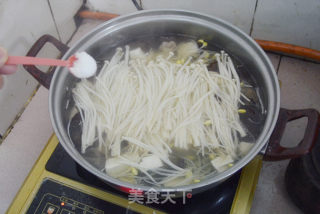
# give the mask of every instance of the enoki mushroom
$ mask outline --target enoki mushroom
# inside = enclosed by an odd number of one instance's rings
[[[205,51],[197,46],[196,42],[192,41],[178,44],[174,42],[163,42],[158,51],[143,52],[140,48],[131,51],[127,45],[124,50],[119,47],[110,61],[106,61],[100,72],[93,80],[82,79],[73,90],[73,97],[82,119],[81,153],[85,153],[87,148],[97,142],[100,150],[104,151],[106,158],[105,172],[109,175],[130,183],[141,183],[153,185],[178,186],[198,182],[210,173],[226,170],[239,157],[239,138],[247,134],[240,121],[238,109],[242,97],[247,98],[241,94],[240,80],[231,58],[224,52],[217,53]],[[217,63],[217,71],[209,71],[207,66],[211,63]]]

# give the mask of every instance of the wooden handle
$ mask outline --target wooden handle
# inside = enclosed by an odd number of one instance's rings
[[[117,14],[108,13],[100,12],[96,12],[84,10],[78,13],[78,16],[82,18],[96,19],[103,20],[109,20],[111,19],[120,16]]]
[[[37,55],[45,45],[49,43],[53,45],[60,51],[61,55],[61,56],[65,54],[69,47],[61,42],[57,39],[50,35],[43,35],[35,42],[29,51],[28,50],[27,56],[36,57]],[[54,70],[54,69],[47,73],[45,73],[38,69],[36,66],[32,65],[24,65],[23,67],[42,85],[48,89],[49,89]]]
[[[296,158],[306,154],[310,152],[315,143],[316,138],[318,135],[320,124],[320,120],[319,113],[314,109],[292,110],[281,108],[278,118],[277,123],[271,136],[270,137],[268,145],[266,152],[264,156],[264,160],[273,161]],[[281,139],[284,133],[287,123],[294,120],[298,119],[303,117],[307,117],[308,121],[307,126],[305,130],[304,136],[300,143],[296,146],[291,148],[284,147],[280,145]]]
[[[255,39],[256,42],[266,51],[272,51],[279,52],[292,55],[308,58],[315,60],[320,61],[320,51],[319,51],[312,49],[294,45],[278,42],[272,41],[268,41]]]

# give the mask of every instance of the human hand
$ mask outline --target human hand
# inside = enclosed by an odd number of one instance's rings
[[[8,56],[7,52],[4,48],[0,47],[0,89],[2,88],[3,82],[3,76],[2,78],[1,74],[12,74],[17,70],[17,66],[15,65],[5,65],[6,60],[7,62]]]

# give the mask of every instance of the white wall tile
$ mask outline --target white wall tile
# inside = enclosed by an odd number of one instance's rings
[[[220,0],[204,0],[200,1],[192,0],[177,0],[173,1],[169,0],[142,0],[142,5],[144,9],[183,9],[187,10],[196,11],[203,13],[221,18],[232,23],[237,26],[245,32],[249,34],[252,21],[256,0],[230,0],[226,1]],[[126,14],[132,12],[137,11],[133,4],[130,0],[120,0],[116,1],[110,0],[88,0],[88,5],[90,9],[95,10],[119,14]]]
[[[53,20],[49,9],[48,2],[43,0],[7,0],[0,3],[0,45],[7,49],[10,55],[25,55],[35,41],[43,34],[50,34],[57,37],[57,33],[55,29]],[[28,99],[38,83],[20,66],[15,75],[5,76],[4,86],[0,91],[0,134],[3,135],[17,114]],[[51,51],[42,51],[42,56],[52,56],[57,55],[57,52]]]
[[[131,0],[87,0],[87,6],[88,6],[90,10],[106,12],[118,14],[122,15],[125,14],[137,11],[137,10]]]
[[[320,0],[314,0],[302,1],[296,0],[258,0],[257,10],[255,15],[252,35],[254,38],[277,41],[298,45],[320,50],[320,42],[319,38],[320,32]]]
[[[83,3],[83,0],[67,0],[69,1],[61,0],[49,0],[49,1],[52,11],[58,30],[61,41],[65,43],[67,42],[75,31],[76,30],[76,26],[73,18],[77,11],[79,10]]]
[[[90,19],[84,19],[80,26],[79,27],[76,32],[73,36],[68,45],[72,46],[73,44],[79,40],[86,34],[92,30],[96,27],[104,22],[105,21],[100,20]]]
[[[320,40],[317,38],[320,33],[320,0],[301,1],[295,0],[284,0],[280,1],[276,0],[230,0],[226,1],[220,0],[203,0],[199,1],[193,0],[142,0],[142,5],[144,9],[166,9],[164,8],[192,10],[200,12],[218,17],[230,22],[240,28],[249,35],[256,2],[258,1],[253,29],[252,36],[256,38],[278,41],[299,45],[320,50]],[[125,14],[136,11],[136,9],[130,0],[88,0],[88,6],[93,10],[115,13],[120,14]]]
[[[200,12],[220,18],[230,22],[244,31],[249,34],[253,16],[256,0],[230,0],[226,1],[220,0],[203,0],[199,1],[195,0],[178,0],[174,1],[168,0],[143,0],[142,4],[144,9],[182,9]]]

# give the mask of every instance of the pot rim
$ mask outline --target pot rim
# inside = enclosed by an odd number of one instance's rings
[[[135,12],[130,14],[118,17],[103,23],[86,34],[71,47],[64,55],[61,59],[66,59],[73,54],[78,47],[81,47],[81,44],[89,38],[94,37],[96,33],[106,28],[112,28],[117,25],[136,18],[147,17],[151,20],[151,18],[155,19],[155,17],[160,18],[164,16],[173,17],[188,18],[188,20],[194,19],[199,21],[212,22],[221,26],[232,32],[237,34],[259,55],[265,66],[269,71],[269,78],[265,79],[267,87],[268,103],[267,109],[272,110],[267,113],[267,116],[265,122],[265,126],[257,139],[255,144],[248,154],[235,163],[234,165],[225,171],[219,173],[213,177],[194,184],[170,188],[162,187],[153,187],[154,190],[162,192],[177,192],[191,190],[218,183],[228,178],[249,163],[262,149],[266,145],[271,134],[275,126],[278,117],[280,106],[280,91],[279,84],[277,80],[277,76],[273,66],[265,52],[262,49],[255,41],[241,30],[233,25],[219,18],[192,11],[170,9],[166,10],[160,9],[155,10],[148,10]],[[82,157],[80,153],[75,149],[72,143],[62,131],[62,127],[59,124],[59,118],[57,118],[54,103],[54,97],[59,79],[59,72],[62,68],[58,67],[54,75],[51,83],[49,99],[49,109],[52,125],[57,136],[60,142],[68,153],[76,162],[99,178],[107,182],[133,189],[140,189],[147,192],[151,187],[147,186],[130,184],[111,177],[105,173],[100,171],[94,167]],[[273,99],[269,98],[273,93]]]

